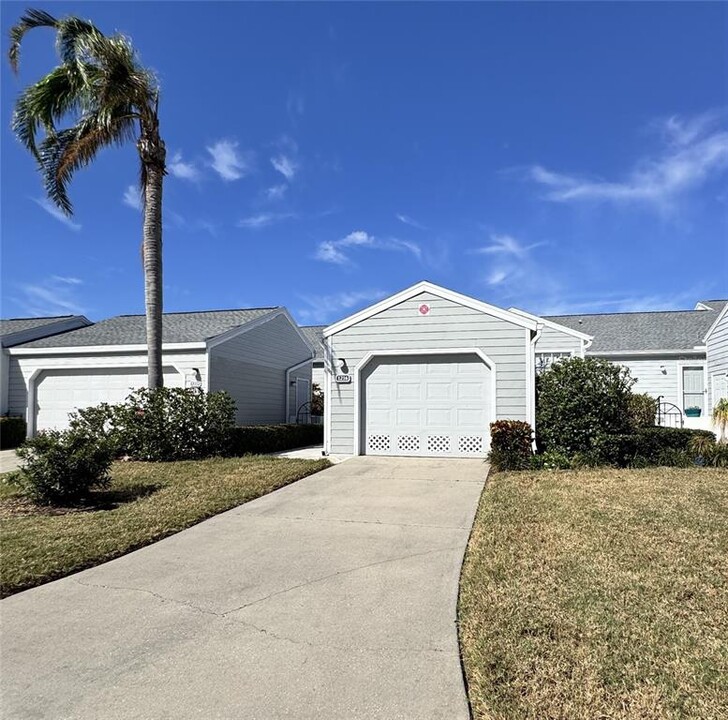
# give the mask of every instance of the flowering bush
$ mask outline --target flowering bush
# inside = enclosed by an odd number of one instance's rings
[[[125,455],[138,460],[165,461],[195,459],[228,454],[235,415],[235,403],[226,392],[207,393],[199,388],[160,388],[135,390],[123,403],[115,405],[104,404],[80,410],[71,414],[71,428],[107,440],[117,456]]]

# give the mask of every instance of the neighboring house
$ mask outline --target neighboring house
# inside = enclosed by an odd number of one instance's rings
[[[0,319],[0,415],[8,414],[9,402],[9,362],[8,348],[37,339],[56,335],[92,324],[86,317],[78,315],[26,318]]]
[[[315,352],[315,356],[312,365],[312,383],[318,385],[322,392],[325,390],[324,358],[323,347],[323,332],[326,326],[320,325],[315,326],[302,326],[301,329]]]
[[[700,418],[684,418],[685,427],[710,427],[709,414],[714,399],[728,393],[728,318],[723,300],[703,301],[693,311],[680,311],[539,317],[514,308],[504,310],[424,281],[324,329],[325,451],[334,454],[449,456],[486,456],[490,442],[488,424],[497,419],[525,420],[535,425],[535,375],[563,357],[600,356],[627,367],[636,380],[635,389],[675,404],[681,411],[688,407],[701,407]]]
[[[676,406],[683,412],[688,408],[699,408],[701,413],[699,418],[683,417],[685,427],[711,428],[707,367],[709,360],[705,337],[720,313],[716,308],[723,308],[728,301],[701,301],[693,311],[666,311],[550,316],[543,318],[543,322],[568,328],[565,333],[577,331],[593,338],[592,342],[586,341],[580,351],[582,355],[602,357],[629,369],[632,377],[636,380],[634,391],[648,394]],[[542,339],[536,343],[536,367],[542,368],[572,350],[573,335],[564,334],[562,348],[554,337],[546,353],[542,355]]]
[[[237,405],[237,422],[241,424],[281,423],[295,418],[296,409],[310,399],[312,348],[286,309],[276,307],[181,313],[165,313],[163,317],[163,364],[165,385],[171,387],[201,387],[211,391],[224,390],[231,394]],[[23,343],[9,349],[9,411],[27,416],[29,435],[41,429],[66,427],[69,411],[103,402],[120,402],[133,390],[147,385],[147,356],[145,318],[142,314],[116,317],[59,335]]]
[[[722,309],[715,308],[719,315],[705,334],[704,341],[706,345],[707,361],[707,372],[708,382],[707,386],[708,414],[712,414],[712,410],[720,399],[728,398],[728,302],[722,301]]]

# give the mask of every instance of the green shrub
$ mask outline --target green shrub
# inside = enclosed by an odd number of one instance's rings
[[[656,417],[658,409],[658,400],[647,394],[640,394],[632,393],[628,399],[628,406],[631,423],[633,428],[647,427],[651,427],[655,426]]]
[[[537,440],[541,450],[557,450],[571,456],[576,452],[589,453],[593,451],[595,441],[600,435],[627,433],[631,428],[630,404],[631,388],[634,382],[629,375],[629,371],[600,358],[571,358],[553,364],[544,372],[537,376],[537,395],[536,414]]]
[[[161,388],[136,390],[124,402],[117,405],[103,404],[71,413],[71,427],[80,432],[104,438],[111,446],[116,457],[125,455],[135,459],[154,461],[170,461],[196,459],[229,455],[230,433],[234,426],[235,403],[226,392],[207,393],[199,388]]]
[[[323,416],[324,412],[324,405],[325,401],[323,392],[317,383],[313,383],[311,393],[311,416]]]
[[[267,426],[241,426],[233,428],[230,433],[230,451],[232,455],[237,456],[248,454],[259,454],[283,451],[323,443],[323,425],[289,424]]]
[[[715,435],[709,431],[689,429],[656,427],[638,429],[632,433],[601,436],[595,443],[595,451],[601,463],[621,467],[675,466],[682,467],[698,464],[707,464],[702,458],[707,458],[715,445]]]
[[[533,432],[529,423],[521,421],[502,420],[490,423],[491,443],[488,459],[493,469],[498,471],[521,470],[529,468],[532,454],[532,442]]]
[[[2,416],[0,419],[0,450],[13,449],[19,446],[26,440],[27,432],[26,422],[22,417],[10,416]]]
[[[45,504],[70,504],[82,499],[93,487],[106,487],[110,481],[109,471],[112,461],[111,445],[102,438],[94,437],[76,430],[57,431],[51,430],[37,434],[17,450],[22,461],[21,469],[16,481],[28,497],[37,502]]]

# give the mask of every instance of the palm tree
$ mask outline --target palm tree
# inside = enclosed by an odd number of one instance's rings
[[[145,284],[146,330],[148,354],[148,386],[152,388],[162,387],[162,194],[166,155],[165,145],[160,136],[158,111],[159,87],[155,76],[141,65],[129,40],[121,35],[105,36],[90,22],[73,16],[57,19],[43,11],[30,9],[10,31],[9,61],[13,70],[17,73],[22,39],[28,31],[41,27],[54,28],[60,64],[40,80],[23,91],[16,102],[12,126],[19,140],[36,158],[48,198],[70,217],[73,211],[66,187],[77,170],[90,164],[103,147],[135,141],[140,160],[140,188],[143,210],[143,243],[142,250]],[[70,117],[74,123],[71,127],[58,129],[57,124]],[[42,141],[38,142],[38,133],[41,127],[44,133]]]

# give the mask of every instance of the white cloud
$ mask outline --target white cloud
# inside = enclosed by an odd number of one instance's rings
[[[220,176],[223,180],[230,181],[238,180],[250,172],[252,161],[250,153],[241,153],[238,149],[238,143],[230,140],[220,140],[211,145],[206,148],[212,159],[211,166]]]
[[[244,218],[238,221],[237,226],[240,227],[252,229],[257,229],[271,225],[293,217],[293,213],[260,213],[260,214]]]
[[[528,245],[521,244],[517,239],[512,236],[504,234],[491,234],[490,237],[491,244],[475,250],[474,252],[480,254],[492,254],[502,256],[524,257],[533,249],[544,244],[542,243],[536,243]]]
[[[142,205],[139,189],[133,185],[129,185],[124,193],[122,202],[126,205],[138,211],[141,211]]]
[[[421,230],[425,230],[428,228],[411,217],[397,212],[396,217],[397,219],[404,224]]]
[[[35,203],[51,216],[60,222],[71,230],[78,231],[82,228],[81,224],[75,222],[67,216],[56,206],[46,198],[31,198]]]
[[[282,199],[285,195],[288,189],[288,185],[284,183],[276,185],[270,187],[265,190],[265,195],[268,200],[273,201]]]
[[[555,290],[555,283],[541,263],[536,263],[532,251],[546,243],[538,242],[527,245],[511,235],[494,233],[489,236],[489,244],[471,251],[475,254],[488,256],[488,263],[485,269],[485,283],[493,288],[497,288],[506,297],[517,292],[521,295],[535,284],[542,283],[544,291]]]
[[[20,284],[20,297],[13,298],[26,314],[33,316],[49,316],[71,314],[84,314],[86,311],[76,296],[77,290],[82,283],[80,279],[73,277],[51,276],[39,282]]]
[[[306,303],[306,307],[299,309],[297,314],[301,322],[315,324],[325,323],[339,318],[342,314],[350,312],[385,297],[387,293],[377,289],[368,289],[370,290],[345,292],[325,295],[302,296],[302,300]]]
[[[670,201],[725,171],[728,167],[728,131],[714,129],[715,116],[705,115],[689,120],[672,117],[660,124],[665,147],[660,155],[640,159],[624,178],[616,181],[555,172],[539,165],[532,166],[528,173],[531,180],[547,188],[545,199],[556,202],[599,201],[618,203],[648,203],[667,210]]]
[[[347,250],[354,248],[368,248],[389,251],[406,251],[421,259],[421,249],[415,242],[393,238],[381,240],[363,231],[359,230],[353,232],[341,239],[333,241],[324,241],[319,244],[316,252],[315,259],[339,265],[349,264],[351,259]]]
[[[199,171],[193,162],[187,162],[183,161],[181,152],[176,152],[173,156],[171,160],[167,165],[169,172],[175,177],[182,179],[193,181],[193,182],[199,180]]]
[[[275,170],[282,174],[286,179],[287,181],[291,182],[295,176],[299,168],[299,164],[291,157],[282,153],[276,156],[275,156],[270,159],[271,163]]]
[[[685,291],[666,294],[644,294],[637,292],[619,292],[588,295],[572,295],[568,297],[559,296],[549,300],[539,299],[538,306],[533,309],[542,315],[565,315],[595,313],[617,313],[658,311],[688,309],[694,306],[696,297],[703,295],[704,288],[695,287]]]

